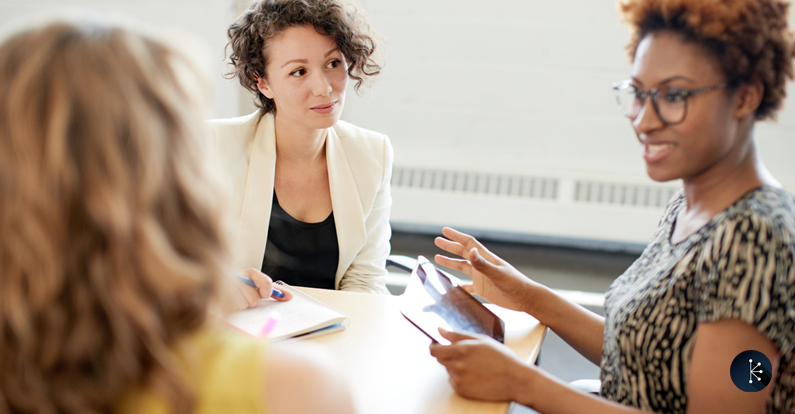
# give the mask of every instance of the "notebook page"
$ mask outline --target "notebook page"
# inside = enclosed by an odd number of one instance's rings
[[[343,314],[293,289],[289,289],[294,295],[292,300],[285,302],[280,302],[273,299],[263,299],[257,307],[233,313],[227,318],[227,322],[236,328],[253,336],[259,336],[263,326],[266,322],[270,313],[275,310],[280,314],[280,319],[268,337],[272,339],[287,338],[327,327],[344,321],[348,318]],[[285,286],[277,286],[281,289],[285,289]]]

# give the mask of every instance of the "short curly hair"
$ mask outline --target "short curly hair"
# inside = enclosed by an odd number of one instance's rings
[[[260,92],[257,87],[258,77],[266,78],[266,69],[268,62],[267,46],[269,42],[287,28],[298,26],[312,26],[318,33],[332,37],[348,62],[347,72],[349,77],[356,81],[355,88],[357,94],[366,77],[371,77],[380,73],[382,65],[375,60],[375,51],[378,43],[369,23],[361,12],[343,0],[261,0],[253,3],[228,29],[229,42],[226,47],[231,49],[230,60],[233,68],[226,76],[230,79],[237,77],[242,86],[255,94],[254,104],[264,113],[275,112],[275,103]]]
[[[619,3],[619,8],[623,15],[623,20],[631,25],[632,36],[627,48],[633,61],[639,43],[646,35],[660,31],[670,31],[678,34],[686,41],[692,41],[705,47],[717,57],[731,87],[736,87],[742,84],[760,82],[764,87],[764,94],[761,102],[755,113],[756,120],[775,118],[775,113],[781,106],[786,93],[786,81],[793,78],[793,56],[795,52],[795,43],[787,21],[789,2],[778,0],[624,0]]]

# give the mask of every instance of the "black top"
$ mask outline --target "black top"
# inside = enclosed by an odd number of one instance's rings
[[[281,280],[291,285],[331,289],[335,289],[335,278],[339,257],[339,250],[333,212],[323,221],[318,223],[305,223],[294,218],[281,208],[274,190],[267,243],[261,271],[274,280]]]

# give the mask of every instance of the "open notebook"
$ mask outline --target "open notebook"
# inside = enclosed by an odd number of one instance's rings
[[[274,288],[293,293],[293,299],[286,302],[281,302],[271,299],[262,300],[257,307],[233,313],[227,318],[227,322],[235,328],[252,336],[258,337],[268,319],[270,313],[275,310],[279,313],[280,319],[268,336],[269,339],[279,339],[299,337],[304,338],[334,332],[345,328],[347,316],[280,281],[274,282]]]

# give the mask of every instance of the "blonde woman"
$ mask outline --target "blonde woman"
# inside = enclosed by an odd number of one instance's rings
[[[384,281],[386,258],[390,251],[390,181],[393,155],[389,139],[384,135],[340,121],[349,80],[356,81],[356,90],[365,79],[380,73],[380,65],[372,58],[376,46],[363,15],[341,0],[261,0],[255,2],[228,30],[232,73],[253,95],[258,111],[245,117],[211,121],[215,137],[215,151],[219,156],[232,196],[229,201],[236,215],[237,239],[241,244],[240,267],[260,270],[273,279],[301,286],[379,293],[387,293]],[[254,289],[241,286],[248,295],[250,305],[260,300]],[[263,292],[270,292],[264,278],[254,280]]]
[[[306,356],[303,351],[267,348],[257,341],[234,337],[214,326],[221,298],[230,293],[231,273],[222,206],[205,168],[201,146],[203,118],[193,91],[201,83],[182,54],[145,34],[94,20],[54,21],[16,33],[0,45],[0,413],[125,412],[233,413],[352,412],[348,391],[320,356]]]

